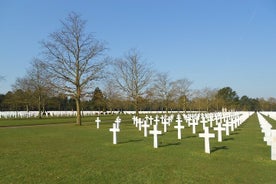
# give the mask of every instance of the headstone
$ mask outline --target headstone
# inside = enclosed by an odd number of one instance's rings
[[[138,123],[139,131],[143,130],[142,129],[142,124],[143,122],[141,118],[138,119]]]
[[[174,126],[174,128],[178,129],[178,139],[181,139],[181,129],[182,129],[186,128],[180,124],[182,123],[180,121],[177,126]]]
[[[231,126],[227,120],[224,125],[223,123],[223,126],[225,126],[225,131],[227,136],[231,135],[229,133],[229,127]]]
[[[154,140],[153,146],[154,148],[158,148],[158,135],[162,134],[162,131],[158,131],[157,129],[157,125],[154,125],[153,128],[154,129],[148,132],[151,134],[153,134],[153,142]]]
[[[276,130],[272,129],[271,132],[272,137],[271,148],[271,160],[276,160]]]
[[[111,131],[109,132],[113,132],[113,144],[117,144],[117,132],[120,132],[120,130],[117,126],[116,123],[113,123],[113,128],[108,129]]]
[[[118,116],[115,121],[117,127],[119,130],[119,124],[121,123],[121,119],[118,117],[120,116]]]
[[[218,142],[222,142],[222,131],[225,131],[225,129],[226,128],[222,127],[221,122],[220,124],[219,122],[217,127],[214,127],[214,130],[218,132]]]
[[[147,128],[151,126],[148,124],[147,123],[147,122],[148,121],[144,120],[144,124],[141,126],[144,127],[144,137],[147,137],[147,131],[148,133]]]
[[[99,129],[99,124],[101,121],[98,116],[97,119],[95,121],[97,125],[97,129]]]
[[[209,121],[205,120],[205,116],[204,118],[203,116],[201,122],[203,126],[203,130],[206,126],[206,123]]]
[[[151,116],[149,117],[150,125],[152,125],[152,122],[154,118]]]
[[[204,140],[205,146],[205,153],[209,153],[210,155],[210,143],[209,139],[212,138],[216,137],[215,136],[215,134],[211,133],[209,133],[209,127],[205,127],[204,132],[205,133],[201,133],[200,132],[199,137],[204,138],[205,142]]]
[[[162,123],[164,126],[164,132],[167,132],[167,126],[169,125],[169,121],[165,118],[164,118]]]
[[[159,121],[160,121],[158,116],[157,114],[154,121],[157,126]]]
[[[192,122],[189,124],[192,125],[192,133],[195,134],[196,134],[196,127],[198,124],[195,119],[192,119]]]
[[[212,129],[213,125],[213,115],[214,114],[210,115],[210,126]]]
[[[135,114],[132,118],[134,126],[136,123],[136,118]]]

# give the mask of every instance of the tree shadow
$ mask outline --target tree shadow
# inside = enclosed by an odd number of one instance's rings
[[[172,143],[163,144],[162,141],[159,145],[159,147],[165,147],[172,146],[176,146],[182,144],[180,142]]]
[[[118,144],[124,144],[128,143],[137,142],[143,141],[143,139],[130,139],[132,140],[122,141],[118,142]]]
[[[194,138],[198,136],[195,135],[190,135],[192,136],[186,136],[184,139]]]
[[[179,130],[175,129],[171,129],[171,130],[168,131],[170,132],[177,132]]]
[[[211,152],[211,153],[221,150],[226,150],[229,148],[226,146],[220,146],[216,147],[212,147]]]
[[[223,141],[230,141],[235,139],[231,137],[232,138],[224,138]]]

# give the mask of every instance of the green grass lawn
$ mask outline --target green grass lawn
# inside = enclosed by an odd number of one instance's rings
[[[211,140],[211,154],[204,154],[204,139],[192,134],[192,130],[186,126],[182,133],[182,140],[177,140],[177,132],[171,124],[167,133],[159,137],[159,148],[154,150],[152,136],[145,138],[132,123],[129,117],[122,117],[121,130],[118,135],[118,145],[112,145],[112,133],[108,131],[112,126],[112,121],[116,116],[107,118],[97,130],[94,119],[83,126],[77,126],[73,124],[67,124],[51,126],[8,128],[0,128],[0,183],[217,183],[263,183],[276,183],[276,161],[270,161],[270,147],[264,144],[256,113],[227,138],[223,133],[224,142],[217,142],[216,138]],[[163,128],[160,124],[159,129]]]
[[[20,119],[22,118],[14,119],[0,119],[0,127],[17,126],[23,126],[36,125],[55,124],[62,124],[69,123],[74,124],[76,121],[76,117],[43,117],[42,119],[34,118],[26,118]],[[82,118],[82,122],[85,124],[93,122],[95,122],[95,120],[97,116],[86,116]],[[111,121],[111,120],[116,118],[118,116],[114,115],[108,115],[104,116],[100,116],[103,121]],[[124,116],[125,118],[129,118],[131,116]]]

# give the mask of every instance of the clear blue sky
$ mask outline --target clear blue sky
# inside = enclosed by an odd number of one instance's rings
[[[0,82],[0,93],[6,93],[14,83],[16,78],[24,76],[32,58],[39,56],[41,49],[39,42],[47,39],[48,35],[60,28],[60,22],[72,11],[81,14],[83,19],[87,20],[87,32],[93,32],[97,39],[105,41],[109,50],[105,53],[113,57],[123,56],[129,49],[134,48],[139,49],[145,60],[154,65],[156,70],[162,72],[168,72],[172,79],[186,78],[193,81],[192,89],[201,89],[206,87],[219,88],[229,86],[241,96],[246,95],[253,98],[258,97],[276,97],[276,0],[115,0],[80,0],[76,1],[60,0],[0,0],[0,75],[5,76],[5,80]]]

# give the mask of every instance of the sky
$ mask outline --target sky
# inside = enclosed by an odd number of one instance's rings
[[[142,56],[144,61],[151,64],[156,71],[168,73],[172,81],[184,78],[193,81],[191,89],[201,89],[205,88],[218,89],[230,86],[240,97],[245,95],[251,98],[262,98],[276,97],[276,0],[115,0],[80,0],[76,1],[64,0],[0,0],[0,75],[6,79],[0,81],[0,93],[4,94],[11,90],[16,79],[24,76],[33,58],[40,56],[42,50],[40,42],[49,38],[49,34],[61,28],[60,21],[65,19],[71,11],[81,15],[82,19],[86,20],[86,31],[93,34],[95,38],[106,43],[107,50],[106,55],[113,57],[122,57],[132,48],[138,49]]]

